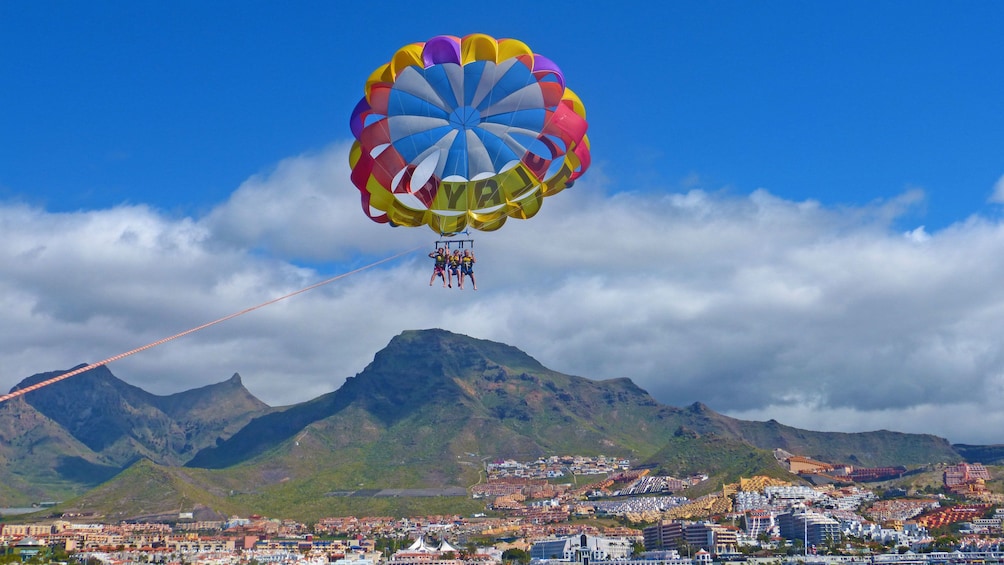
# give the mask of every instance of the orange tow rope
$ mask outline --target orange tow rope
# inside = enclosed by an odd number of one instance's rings
[[[110,363],[198,331],[278,302],[328,284],[335,281],[366,270],[416,251],[422,247],[416,247],[356,269],[327,279],[304,288],[228,315],[201,325],[95,363],[90,364],[24,388],[13,391],[0,397],[0,403],[20,396],[49,385],[69,378],[100,366],[106,365]]]

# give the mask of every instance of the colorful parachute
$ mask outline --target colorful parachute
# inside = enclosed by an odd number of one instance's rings
[[[567,188],[588,168],[590,161],[584,105],[565,85],[563,75],[555,64],[516,39],[496,39],[480,33],[463,37],[439,36],[403,47],[367,79],[364,96],[353,112],[349,123],[355,139],[350,156],[353,183],[361,191],[363,211],[376,222],[405,226],[427,225],[438,233],[454,233],[470,228],[486,231],[499,229],[509,217],[527,219],[538,212],[544,198]]]

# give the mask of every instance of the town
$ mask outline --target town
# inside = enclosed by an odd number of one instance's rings
[[[730,562],[875,563],[1004,563],[1000,547],[1004,501],[985,487],[992,478],[987,468],[979,463],[944,466],[938,492],[875,491],[865,481],[905,474],[904,468],[860,469],[832,465],[776,450],[775,455],[793,476],[791,482],[759,475],[691,499],[686,492],[708,480],[706,474],[680,478],[650,475],[649,469],[633,469],[627,459],[573,456],[543,458],[526,462],[507,460],[485,463],[486,480],[469,488],[469,496],[485,500],[485,512],[471,516],[443,515],[404,518],[382,517],[328,517],[311,524],[254,515],[207,522],[186,511],[170,522],[105,524],[91,516],[62,516],[46,519],[0,522],[1,562],[49,563],[74,561],[91,565],[135,563],[191,564],[296,563],[351,565],[447,565],[521,563],[600,565],[701,565]],[[580,483],[561,479],[592,478]]]

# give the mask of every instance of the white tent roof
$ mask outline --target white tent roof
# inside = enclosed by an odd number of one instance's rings
[[[411,552],[434,553],[457,552],[458,550],[445,541],[441,542],[438,546],[433,546],[426,543],[424,536],[420,536],[412,545],[408,547],[407,551]]]
[[[438,549],[438,551],[443,552],[457,552],[458,550],[449,544],[447,541],[443,540]]]

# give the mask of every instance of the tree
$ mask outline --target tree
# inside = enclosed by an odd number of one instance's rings
[[[827,534],[824,543],[826,551],[826,554],[833,554],[839,549],[834,538],[831,534]]]
[[[786,537],[779,540],[776,550],[777,549],[776,553],[779,555],[784,555],[788,554],[789,546],[790,545]]]
[[[379,537],[374,540],[374,548],[387,556],[391,555],[402,547],[403,541],[397,538],[389,537]]]
[[[789,556],[800,555],[804,554],[805,544],[803,540],[797,538],[792,541],[787,550],[787,553]]]
[[[523,565],[530,563],[530,554],[525,550],[517,548],[508,548],[502,554],[502,558],[504,562],[511,563],[517,563]]]
[[[947,552],[955,550],[958,544],[958,538],[951,535],[941,535],[934,539],[934,550],[941,552]]]

